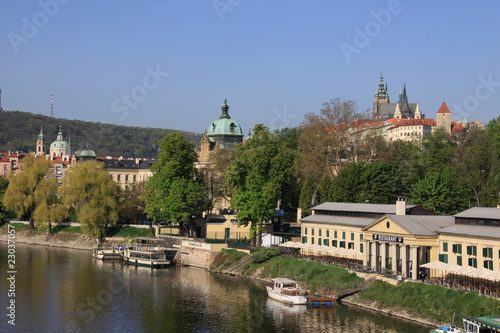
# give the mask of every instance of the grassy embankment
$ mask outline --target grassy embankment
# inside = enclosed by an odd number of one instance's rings
[[[366,287],[362,292],[354,296],[353,301],[391,312],[404,312],[411,316],[430,320],[436,322],[440,320],[447,322],[451,321],[454,312],[457,319],[456,324],[464,317],[474,317],[482,314],[491,315],[495,306],[494,314],[500,314],[500,303],[494,299],[474,292],[466,292],[433,285],[411,282],[406,282],[397,287],[382,281],[365,280],[343,268],[324,265],[314,262],[285,257],[276,256],[263,263],[250,263],[245,266],[242,275],[253,276],[261,278],[287,277],[298,281],[314,290],[327,289],[343,290],[359,287]],[[234,250],[224,250],[214,262],[212,269],[216,272],[228,267],[243,257],[248,255]]]

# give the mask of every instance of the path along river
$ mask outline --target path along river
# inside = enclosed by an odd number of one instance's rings
[[[6,243],[0,243],[1,280],[0,285],[0,304],[2,309],[1,332],[223,332],[397,332],[420,333],[428,332],[429,328],[353,307],[336,304],[332,308],[310,309],[303,307],[289,307],[268,299],[264,286],[261,282],[215,274],[202,269],[190,267],[174,267],[157,270],[147,268],[128,266],[119,261],[105,262],[93,260],[90,252],[86,251],[30,245],[15,244],[15,267],[8,267],[8,249]],[[12,304],[15,304],[15,326],[12,325]]]

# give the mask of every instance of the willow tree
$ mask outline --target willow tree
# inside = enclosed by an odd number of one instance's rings
[[[91,161],[79,162],[69,168],[66,172],[60,191],[64,205],[75,208],[82,231],[92,238],[97,238],[102,239],[108,226],[115,225],[118,219],[118,186],[105,168],[104,163]]]
[[[15,213],[20,219],[24,216],[28,216],[30,230],[33,231],[35,227],[34,213],[38,206],[47,204],[41,198],[44,196],[50,197],[56,194],[52,191],[52,187],[46,184],[51,181],[50,173],[51,162],[43,158],[36,158],[32,156],[26,156],[19,162],[21,171],[15,175],[11,173],[8,177],[9,181],[9,185],[6,190],[2,200],[3,205]]]

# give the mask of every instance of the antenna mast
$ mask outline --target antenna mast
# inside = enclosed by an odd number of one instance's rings
[[[53,94],[51,94],[51,107],[50,116],[53,117],[54,117],[54,101]]]

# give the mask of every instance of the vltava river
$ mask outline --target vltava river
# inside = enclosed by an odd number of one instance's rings
[[[331,308],[311,309],[304,307],[288,307],[268,299],[264,285],[255,281],[218,275],[202,269],[187,267],[174,267],[158,270],[124,265],[120,262],[105,262],[93,260],[90,252],[85,251],[16,244],[15,281],[15,296],[11,295],[13,285],[7,262],[8,249],[6,243],[0,243],[0,260],[3,277],[0,284],[2,316],[0,326],[1,332],[374,332],[392,332],[427,333],[430,329],[415,324],[401,321],[381,315],[338,304]],[[15,327],[9,324],[9,307],[13,298],[15,302]]]

